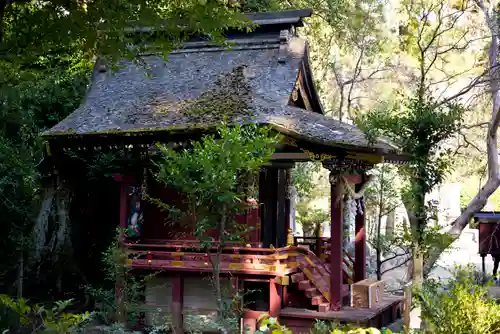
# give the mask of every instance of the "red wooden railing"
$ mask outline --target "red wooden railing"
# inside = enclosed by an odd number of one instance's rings
[[[294,245],[298,247],[305,247],[315,253],[319,258],[329,264],[330,246],[331,248],[330,238],[322,237],[294,237]],[[352,257],[348,252],[344,252],[343,264],[344,270],[344,278],[349,284],[353,284],[354,274],[354,261]]]
[[[153,269],[161,270],[162,269],[204,272],[212,272],[211,262],[216,255],[217,245],[213,245],[209,248],[201,248],[199,242],[193,241],[155,240],[141,240],[141,242],[124,242],[128,255],[128,265],[134,268]],[[225,246],[220,257],[220,268],[222,273],[240,273],[283,276],[297,271],[296,255],[314,257],[314,253],[301,247],[267,248],[258,248],[248,244],[244,247],[237,244]],[[329,272],[329,268],[324,269]]]
[[[263,248],[255,243],[249,243],[243,246],[239,243],[226,243],[221,255],[221,272],[235,272],[261,274],[270,274],[282,276],[293,272],[297,269],[289,259],[290,254],[297,253],[311,257],[316,257],[325,264],[329,262],[330,245],[329,238],[295,237],[295,246],[280,248]],[[202,248],[197,240],[177,240],[143,239],[135,242],[126,241],[124,245],[128,252],[128,264],[135,268],[162,269],[167,267],[173,269],[210,272],[212,269],[210,261],[215,255],[217,248],[216,242],[209,248]],[[344,257],[344,278],[350,285],[353,280],[353,259],[346,253]],[[330,272],[329,266],[325,265],[326,270]],[[310,244],[315,246],[311,250]]]

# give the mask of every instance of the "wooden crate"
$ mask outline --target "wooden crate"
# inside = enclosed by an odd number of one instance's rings
[[[384,282],[373,279],[366,279],[355,283],[351,285],[351,306],[358,308],[371,308],[381,303],[384,292]]]

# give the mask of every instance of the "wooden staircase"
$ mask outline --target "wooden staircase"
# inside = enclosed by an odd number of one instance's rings
[[[296,258],[297,268],[301,271],[291,275],[292,283],[296,283],[299,290],[304,291],[305,296],[311,300],[311,305],[318,306],[318,311],[322,312],[326,312],[330,310],[330,272],[325,263],[312,253],[307,254],[297,254]],[[348,294],[348,285],[344,284],[342,293],[345,298]],[[344,277],[349,276],[344,269]]]

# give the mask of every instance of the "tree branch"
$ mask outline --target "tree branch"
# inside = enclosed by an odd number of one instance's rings
[[[403,256],[408,255],[411,253],[408,251],[403,252],[405,253],[399,254],[397,252],[393,252],[394,254],[393,256],[386,258],[384,258],[381,262],[381,263],[385,263],[393,260],[397,258]]]
[[[394,270],[401,267],[405,265],[413,259],[410,257],[401,263],[393,267],[387,269],[381,272],[381,275],[383,275],[390,271]]]

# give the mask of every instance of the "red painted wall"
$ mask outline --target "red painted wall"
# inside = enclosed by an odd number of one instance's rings
[[[174,224],[174,219],[164,212],[155,204],[149,201],[144,204],[144,231],[143,238],[152,239],[166,239],[197,240],[191,233],[195,224],[195,219],[185,217]],[[175,190],[165,187],[152,180],[148,185],[148,193],[150,197],[161,200],[164,204],[174,205],[178,208],[186,207],[183,201],[183,196]],[[258,207],[247,210],[247,214],[234,217],[239,223],[248,226],[252,226],[253,230],[249,232],[248,241],[258,243],[260,234],[260,215]],[[216,237],[215,230],[211,233],[207,233],[210,237]]]

